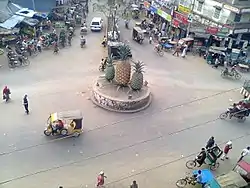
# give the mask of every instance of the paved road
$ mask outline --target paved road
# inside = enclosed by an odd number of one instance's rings
[[[232,159],[222,164],[218,172],[227,171],[235,161],[241,149],[246,146],[249,141],[249,121],[239,125],[236,120],[228,121],[215,120],[218,116],[233,101],[240,99],[239,91],[225,92],[233,88],[237,88],[242,85],[242,81],[224,80],[220,78],[219,71],[211,68],[200,59],[189,56],[185,59],[174,57],[169,53],[159,58],[153,51],[153,46],[145,43],[142,46],[130,40],[131,32],[122,30],[124,37],[128,39],[133,51],[135,59],[142,60],[146,63],[146,78],[153,93],[154,100],[149,109],[136,114],[120,114],[108,112],[94,106],[89,99],[89,95],[93,81],[100,74],[97,69],[103,50],[100,44],[102,33],[90,33],[87,38],[87,45],[86,49],[80,49],[78,38],[74,39],[72,47],[61,50],[59,55],[53,55],[51,51],[46,51],[33,59],[30,67],[11,71],[5,66],[0,71],[0,81],[1,87],[6,84],[10,86],[13,94],[10,104],[1,103],[0,108],[1,114],[1,126],[0,149],[2,153],[0,163],[0,182],[4,182],[0,187],[7,188],[13,188],[19,186],[29,188],[56,187],[63,184],[66,188],[79,188],[83,186],[94,187],[96,176],[100,170],[104,170],[108,177],[109,187],[127,187],[133,179],[138,180],[140,186],[149,187],[175,187],[174,182],[188,171],[185,167],[185,161],[198,151],[205,143],[210,135],[214,135],[218,144],[233,139]],[[84,112],[84,132],[82,137],[59,140],[44,137],[43,131],[49,112],[68,110],[79,109]],[[22,106],[22,96],[27,93],[30,100],[31,112],[29,116],[25,115]],[[205,100],[196,100],[203,97]],[[221,92],[221,95],[214,95]],[[210,95],[215,96],[205,98]]]

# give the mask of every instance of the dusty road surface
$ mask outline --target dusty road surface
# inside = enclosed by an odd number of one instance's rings
[[[249,119],[244,123],[239,123],[235,120],[223,121],[218,119],[219,114],[225,110],[232,102],[240,99],[241,97],[237,88],[241,87],[243,81],[225,80],[220,77],[220,71],[211,68],[199,58],[189,56],[185,59],[173,57],[171,53],[165,53],[164,57],[157,56],[153,50],[153,46],[146,43],[140,45],[131,40],[131,30],[121,29],[125,39],[129,41],[133,51],[134,59],[144,61],[146,65],[145,77],[153,94],[153,104],[146,110],[136,114],[120,114],[108,112],[93,105],[89,99],[91,86],[95,78],[99,75],[98,65],[103,54],[103,50],[100,44],[103,33],[89,33],[87,37],[87,46],[83,50],[79,46],[79,39],[75,36],[72,47],[61,50],[58,55],[53,55],[51,51],[46,51],[32,59],[29,67],[9,70],[5,64],[0,70],[0,82],[1,88],[5,85],[10,86],[12,93],[12,100],[7,104],[3,102],[0,106],[1,115],[0,138],[0,188],[7,188],[23,187],[30,188],[57,187],[61,184],[66,188],[95,187],[96,176],[102,169],[107,175],[106,187],[127,187],[134,179],[138,181],[140,187],[166,187],[170,188],[175,187],[175,181],[189,171],[185,166],[185,162],[190,158],[194,158],[196,154],[212,134],[218,144],[222,144],[232,138],[233,146],[230,161],[222,162],[218,173],[229,171],[237,159],[242,148],[246,147],[249,142]],[[45,137],[43,132],[49,113],[57,111],[73,110],[80,109],[84,115],[84,132],[79,138],[57,139]],[[22,104],[22,97],[27,93],[30,103],[31,115],[25,115]],[[1,63],[5,61],[4,57],[1,57]]]

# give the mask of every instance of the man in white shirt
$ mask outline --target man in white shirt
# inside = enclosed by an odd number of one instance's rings
[[[241,153],[241,155],[238,161],[239,162],[240,161],[246,156],[250,153],[250,147],[246,147],[248,148],[244,148]]]

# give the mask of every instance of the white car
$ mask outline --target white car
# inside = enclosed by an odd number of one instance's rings
[[[91,32],[92,31],[101,31],[103,27],[103,19],[100,17],[94,17],[91,22],[90,25]]]

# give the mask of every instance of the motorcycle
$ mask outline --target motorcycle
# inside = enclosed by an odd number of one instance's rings
[[[9,68],[13,68],[18,67],[21,65],[20,60],[19,62],[18,58],[16,54],[11,55],[13,56],[8,56],[8,64]]]
[[[225,119],[229,117],[230,120],[233,117],[237,118],[239,122],[243,122],[245,121],[247,116],[249,116],[249,111],[248,109],[238,110],[236,111],[234,107],[231,107],[227,109],[227,111],[221,114],[220,114],[219,118],[221,119]]]
[[[242,75],[239,73],[238,72],[238,71],[233,68],[232,67],[231,71],[228,71],[227,67],[225,70],[222,70],[221,75],[222,78],[229,77],[233,77],[238,80],[241,79]]]
[[[3,95],[3,101],[4,99],[6,103],[7,102],[10,100],[10,93],[6,94]]]
[[[82,49],[84,47],[86,43],[86,39],[81,39],[81,42],[80,45]]]

